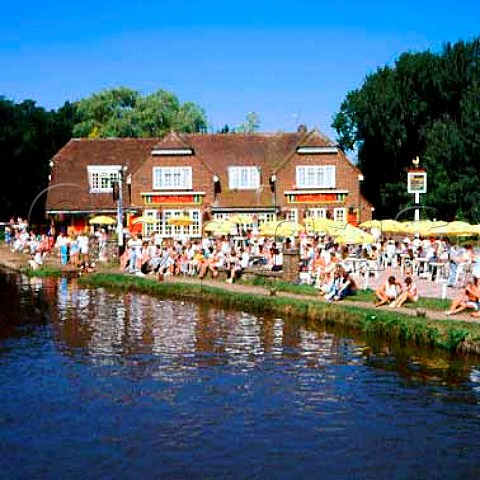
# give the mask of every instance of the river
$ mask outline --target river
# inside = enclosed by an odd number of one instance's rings
[[[449,357],[446,353],[406,348],[297,321],[257,317],[247,313],[226,311],[205,305],[166,300],[133,293],[120,294],[101,289],[87,289],[65,279],[33,279],[0,270],[0,383],[2,387],[0,414],[0,472],[3,479],[310,479],[467,479],[480,478],[480,362],[476,359]]]

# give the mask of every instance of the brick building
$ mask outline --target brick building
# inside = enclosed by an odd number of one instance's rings
[[[371,218],[372,206],[360,195],[361,172],[352,164],[338,147],[318,131],[277,134],[184,134],[170,133],[163,138],[135,139],[73,139],[53,157],[51,178],[46,205],[48,216],[78,230],[84,229],[92,215],[104,214],[116,216],[118,203],[113,200],[113,191],[122,179],[123,208],[128,226],[137,216],[150,217],[156,222],[142,224],[147,233],[156,230],[166,237],[181,233],[195,237],[201,235],[202,228],[209,220],[227,218],[236,213],[246,213],[252,216],[259,224],[275,218],[285,218],[301,223],[306,216],[327,217],[343,222],[357,223]],[[166,222],[170,217],[182,214],[190,216],[194,223],[187,227],[172,227]]]

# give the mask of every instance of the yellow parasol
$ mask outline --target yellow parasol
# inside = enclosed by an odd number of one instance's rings
[[[359,232],[364,233],[362,230],[348,223],[338,222],[332,222],[328,229],[328,234],[333,237],[337,236],[342,235],[348,232]]]
[[[346,244],[355,245],[367,243],[373,243],[375,239],[372,235],[364,232],[360,230],[356,231],[351,230],[347,230],[336,238],[336,242],[340,244]]]
[[[309,217],[304,220],[306,228],[308,232],[317,233],[326,233],[332,225],[336,224],[334,221],[326,218]]]
[[[430,234],[438,236],[442,235],[461,236],[476,235],[476,228],[470,224],[466,222],[458,221],[454,221],[442,226],[437,227],[430,230]]]
[[[410,234],[418,234],[422,236],[427,236],[435,233],[435,229],[446,227],[448,224],[447,222],[443,221],[419,220],[421,221],[405,222],[405,233]]]
[[[363,222],[358,226],[365,228],[376,228],[381,230],[382,228],[381,221],[379,220],[369,220],[364,222]]]
[[[132,222],[132,225],[143,224],[155,224],[160,223],[160,219],[159,221],[157,218],[150,216],[143,216],[135,218]]]
[[[182,226],[184,227],[189,226],[193,224],[193,219],[186,215],[177,215],[172,217],[171,217],[167,220],[167,224],[171,226]]]
[[[235,224],[227,220],[213,220],[208,222],[207,222],[203,228],[203,231],[206,232],[226,235],[231,233],[232,229],[236,228]]]
[[[384,220],[372,220],[361,223],[359,227],[370,228],[375,228],[383,232],[394,233],[404,232],[406,228],[404,224],[398,221],[391,219],[386,219]]]
[[[111,217],[103,215],[99,215],[99,216],[92,217],[89,221],[90,226],[91,225],[115,225],[117,222],[117,220]]]
[[[231,217],[227,220],[235,224],[239,224],[243,225],[248,224],[252,224],[254,223],[254,219],[250,215],[242,214],[236,214]]]
[[[305,227],[293,221],[285,220],[277,221],[268,222],[260,226],[259,230],[259,234],[263,236],[278,236],[283,237],[290,236],[294,236],[303,231],[305,231]]]

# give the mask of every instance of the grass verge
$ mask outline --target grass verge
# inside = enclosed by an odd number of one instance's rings
[[[242,280],[242,283],[249,284],[266,288],[273,288],[281,292],[291,293],[299,295],[318,297],[318,290],[310,285],[305,285],[295,284],[275,279],[257,277],[252,280]],[[426,297],[421,297],[414,305],[418,308],[424,308],[434,310],[443,311],[449,308],[452,300]],[[366,290],[359,290],[356,295],[344,298],[346,302],[351,301],[356,301],[374,304],[376,298],[373,289],[368,289]]]

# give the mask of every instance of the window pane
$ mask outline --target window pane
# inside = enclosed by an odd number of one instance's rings
[[[229,175],[229,189],[255,189],[259,188],[259,172],[257,167],[253,166],[254,167],[229,167],[228,171]]]
[[[298,188],[335,188],[335,166],[314,166],[297,166],[296,171],[296,184]]]
[[[153,189],[192,189],[192,167],[155,167],[153,170]]]

